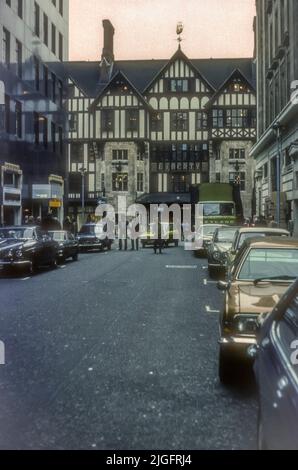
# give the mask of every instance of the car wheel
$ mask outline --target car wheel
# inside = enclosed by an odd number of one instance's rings
[[[225,385],[227,385],[231,383],[233,370],[231,358],[229,353],[221,347],[220,349],[219,356],[219,370],[218,370],[220,382]]]
[[[257,435],[258,450],[268,450],[265,440],[264,435],[263,425],[261,413],[261,412],[259,407],[258,416]]]
[[[78,261],[78,253],[76,253],[76,254],[72,256],[72,260],[74,261]]]
[[[210,278],[214,278],[215,277],[215,273],[214,268],[208,265],[208,271]]]
[[[58,258],[54,257],[51,262],[50,265],[50,266],[52,269],[56,269],[58,265],[57,259]]]

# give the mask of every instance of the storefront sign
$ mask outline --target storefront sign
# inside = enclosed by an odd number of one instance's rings
[[[42,184],[38,185],[32,185],[32,198],[35,199],[50,199],[51,197],[51,185],[49,184]]]
[[[50,200],[49,203],[49,207],[52,208],[61,208],[61,201],[59,200]]]

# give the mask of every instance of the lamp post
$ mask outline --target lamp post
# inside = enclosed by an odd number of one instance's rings
[[[84,224],[85,214],[85,175],[87,171],[87,169],[83,167],[78,171],[80,171],[82,178],[82,193],[81,198],[82,216],[82,221]]]
[[[278,226],[279,227],[280,227],[281,219],[281,213],[280,209],[281,203],[281,162],[282,140],[282,127],[279,122],[276,122],[273,126],[273,130],[275,131],[277,144],[276,168],[276,195],[277,193],[276,202],[276,222]]]

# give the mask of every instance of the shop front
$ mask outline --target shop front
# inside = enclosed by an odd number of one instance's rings
[[[22,171],[19,166],[7,163],[6,163],[1,166],[1,178],[0,201],[1,206],[0,211],[1,226],[16,225],[21,224],[22,212]]]

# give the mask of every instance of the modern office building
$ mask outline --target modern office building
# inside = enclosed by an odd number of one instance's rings
[[[117,61],[114,56],[113,39],[115,30],[109,20],[103,20],[104,44],[101,58],[96,62],[69,62],[66,67],[69,84],[69,210],[75,214],[81,213],[82,197],[82,177],[84,181],[86,213],[93,213],[98,201],[104,196],[114,205],[118,195],[126,195],[130,204],[137,200],[145,202],[190,202],[191,187],[202,182],[233,182],[240,179],[244,214],[250,217],[254,177],[254,161],[249,155],[256,138],[256,107],[254,62],[252,58],[228,59],[189,59],[183,52],[180,43],[172,58],[165,60],[131,60]]]
[[[257,56],[257,94],[258,98],[257,109],[258,121],[257,142],[250,154],[256,159],[255,187],[256,191],[256,213],[275,218],[277,223],[287,226],[291,220],[295,223],[295,234],[298,235],[298,92],[298,2],[294,0],[257,0],[257,21],[256,34]]]
[[[0,187],[0,224],[21,223],[26,215],[40,216],[52,209],[55,215],[62,220],[63,216],[64,184],[66,170],[65,157],[65,130],[66,116],[64,107],[66,94],[63,78],[57,71],[57,63],[68,60],[68,0],[1,0],[0,5]]]

